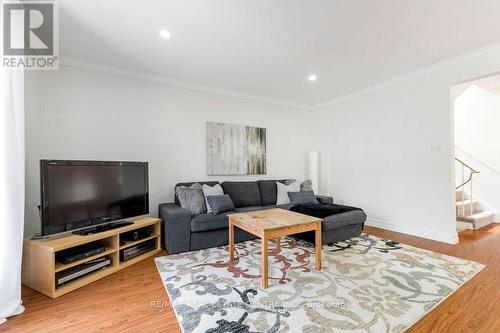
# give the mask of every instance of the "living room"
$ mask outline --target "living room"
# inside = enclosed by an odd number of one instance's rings
[[[54,53],[8,53],[4,42],[2,77],[2,113],[1,210],[0,281],[0,332],[119,332],[363,332],[498,331],[498,259],[491,255],[500,242],[498,222],[457,233],[456,190],[452,87],[500,72],[500,25],[496,17],[500,6],[496,1],[444,1],[439,3],[357,2],[173,1],[80,1],[3,2],[3,40],[16,40],[15,11],[36,12],[24,24]],[[38,68],[22,68],[18,60],[39,59]],[[51,23],[52,39],[41,33],[42,21]],[[88,244],[101,246],[86,253],[74,251]],[[142,201],[129,202],[131,185]],[[94,260],[96,270],[85,270]]]

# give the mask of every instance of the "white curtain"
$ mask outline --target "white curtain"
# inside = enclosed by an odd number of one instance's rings
[[[6,318],[24,311],[21,300],[21,267],[24,220],[24,160],[25,156],[24,147],[24,73],[19,70],[6,70],[0,67],[0,324],[5,322]]]

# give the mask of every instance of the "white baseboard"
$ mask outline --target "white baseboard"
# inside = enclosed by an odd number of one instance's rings
[[[439,232],[432,230],[421,228],[414,227],[376,219],[368,218],[365,223],[366,225],[406,234],[419,237],[433,240],[446,243],[453,244],[457,244],[459,241],[457,232],[451,234]]]

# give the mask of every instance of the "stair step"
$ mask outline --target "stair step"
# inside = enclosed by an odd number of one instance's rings
[[[482,211],[478,201],[476,200],[472,200],[472,202],[469,200],[465,200],[463,201],[457,201],[456,203],[456,207],[457,215],[460,216],[464,216],[470,215],[471,211],[471,207],[474,214],[475,211]]]
[[[473,211],[473,213],[471,214],[466,213],[466,216],[457,216],[457,220],[464,222],[470,222],[470,223],[474,222],[475,219],[480,218],[484,215],[482,214],[488,214],[491,212],[481,211]]]
[[[480,209],[473,209],[471,213],[470,209],[466,209],[463,213],[462,209],[459,209],[456,214],[456,217],[459,218],[466,218],[472,215],[478,214],[484,212],[484,210]]]
[[[483,211],[481,212],[477,212],[472,215],[464,217],[458,217],[456,218],[460,221],[473,223],[474,229],[478,229],[490,224],[494,222],[495,215],[493,212],[487,211]]]
[[[471,200],[467,199],[465,200],[457,201],[456,204],[457,207],[461,207],[465,205],[466,206],[471,204]],[[472,200],[472,204],[475,205],[479,204],[478,203],[478,201],[476,200]]]
[[[459,202],[457,201],[462,201],[464,198],[464,191],[461,189],[457,190],[455,190],[456,201]]]
[[[456,215],[457,219],[461,219],[459,220],[470,218],[468,217],[484,212],[482,211],[476,210],[471,213],[470,211],[466,211],[464,215],[462,215],[462,212],[457,213]]]

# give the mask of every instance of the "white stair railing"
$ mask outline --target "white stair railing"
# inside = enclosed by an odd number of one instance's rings
[[[468,215],[473,215],[474,211],[473,194],[473,175],[481,172],[476,170],[459,159],[455,157],[455,161],[458,163],[461,168],[461,180],[460,185],[456,186],[456,190],[461,190],[462,195],[461,200],[462,198],[462,217],[466,217],[465,212],[466,201],[464,196],[465,192],[465,185],[470,184],[469,200],[470,202],[470,214]],[[468,172],[468,175],[466,179],[466,172]],[[458,214],[458,207],[457,209],[457,216]]]

